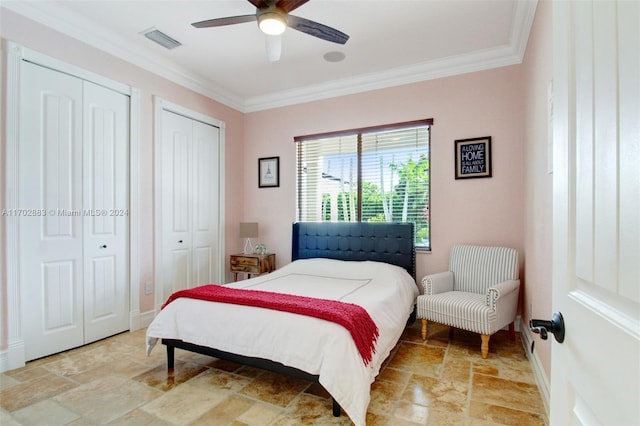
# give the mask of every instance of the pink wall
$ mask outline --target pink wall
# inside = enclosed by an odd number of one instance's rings
[[[548,129],[547,88],[553,77],[551,3],[547,1],[540,1],[537,6],[536,15],[523,64],[525,111],[525,151],[527,160],[525,164],[525,225],[526,279],[527,285],[525,289],[524,319],[535,318],[548,319],[552,313],[551,293],[552,253],[552,175],[548,173],[547,156]],[[549,380],[550,377],[551,351],[552,339],[545,341],[525,330],[535,342],[535,351]]]
[[[0,25],[2,41],[10,40],[29,48],[119,82],[127,84],[140,90],[140,133],[139,146],[140,150],[139,177],[140,206],[139,241],[140,282],[135,284],[140,286],[140,312],[154,309],[154,295],[144,295],[144,282],[154,281],[154,277],[153,164],[153,97],[157,96],[224,122],[226,126],[226,217],[238,218],[243,212],[242,197],[237,196],[242,192],[244,177],[237,165],[243,156],[243,114],[165,79],[27,19],[3,8]],[[6,278],[4,264],[1,271],[2,317],[3,329],[6,322]],[[226,235],[237,235],[235,221],[225,220],[231,226],[226,229]],[[4,221],[0,241],[0,247],[5,247]],[[6,135],[2,131],[2,155],[6,148]],[[4,183],[0,189],[3,201],[6,189]],[[6,339],[0,339],[0,348],[6,347]],[[235,247],[230,246],[224,249],[226,253],[233,251]],[[6,328],[1,334],[6,337]],[[3,83],[5,73],[3,69]]]
[[[523,261],[524,238],[523,229],[524,127],[521,66],[502,68],[298,105],[247,114],[245,121],[245,152],[244,219],[260,222],[260,240],[277,255],[278,266],[290,262],[290,225],[295,219],[295,155],[294,136],[428,118],[435,119],[432,131],[431,186],[432,254],[417,254],[417,274],[419,278],[428,273],[446,270],[450,246],[457,243],[470,243],[511,246],[519,250]],[[492,135],[493,178],[454,180],[454,140]],[[257,158],[269,156],[280,156],[280,188],[257,188]]]

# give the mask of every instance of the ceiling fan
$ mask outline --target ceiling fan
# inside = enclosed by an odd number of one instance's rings
[[[247,0],[256,7],[256,14],[211,19],[191,24],[197,28],[207,28],[257,21],[261,31],[267,35],[267,53],[270,60],[278,60],[280,56],[280,36],[288,27],[327,41],[344,45],[350,36],[338,30],[317,22],[288,14],[306,3],[310,0]]]

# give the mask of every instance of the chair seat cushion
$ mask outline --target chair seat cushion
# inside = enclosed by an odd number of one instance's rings
[[[468,292],[456,291],[451,291],[433,295],[427,295],[419,296],[417,302],[417,317],[421,318],[473,332],[483,334],[493,334],[496,330],[493,329],[492,325],[496,320],[496,312],[490,307],[486,305],[485,299],[485,295]]]

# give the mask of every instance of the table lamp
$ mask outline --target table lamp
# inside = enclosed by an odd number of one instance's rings
[[[252,245],[251,238],[257,238],[259,234],[258,233],[258,223],[254,222],[246,222],[244,223],[240,223],[240,237],[246,239],[244,246],[244,251],[243,249],[244,254],[252,254],[254,250]]]

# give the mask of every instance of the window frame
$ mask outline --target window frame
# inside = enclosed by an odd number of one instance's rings
[[[375,133],[405,129],[413,127],[425,126],[429,128],[428,135],[427,149],[429,164],[429,178],[427,184],[428,198],[427,209],[430,213],[431,196],[431,129],[434,124],[433,118],[402,122],[343,130],[297,136],[293,137],[296,145],[296,220],[299,220],[299,216],[302,209],[300,205],[302,197],[302,189],[300,183],[300,171],[298,166],[302,161],[300,149],[297,144],[320,139],[326,139],[353,136],[357,137],[358,180],[357,193],[358,204],[357,213],[357,222],[362,222],[362,138],[364,134]],[[429,246],[417,245],[414,240],[414,247],[416,251],[430,252],[432,250],[431,227],[431,218],[429,213],[427,221],[429,230]]]

